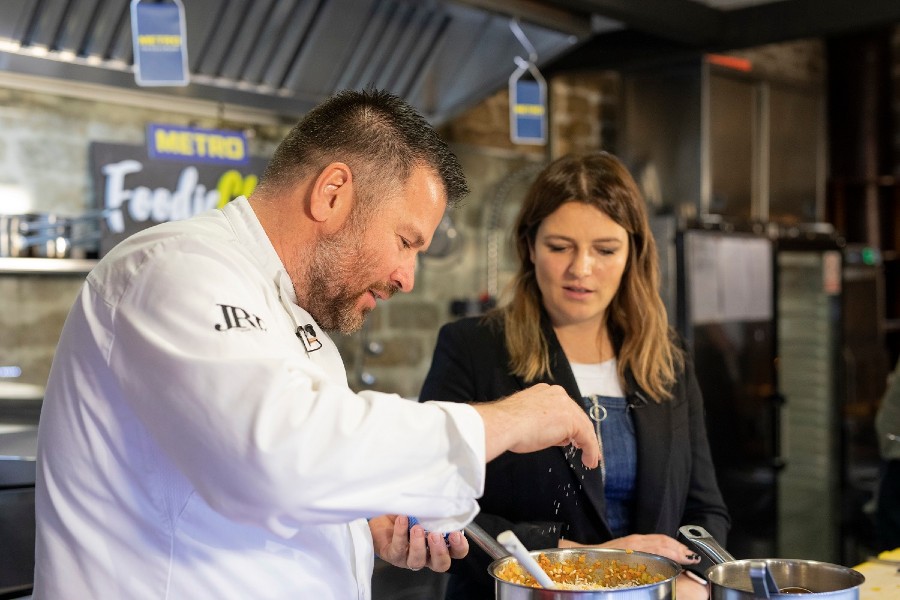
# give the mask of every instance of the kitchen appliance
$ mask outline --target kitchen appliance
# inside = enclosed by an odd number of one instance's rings
[[[811,599],[824,598],[831,600],[855,600],[859,598],[859,589],[866,579],[862,574],[852,569],[838,565],[809,560],[769,559],[735,560],[704,528],[693,525],[680,527],[679,532],[699,551],[716,564],[705,572],[710,585],[710,600],[750,600],[764,598],[788,599],[798,596]]]
[[[19,597],[30,592],[33,580],[35,523],[34,506],[35,468],[37,445],[37,425],[44,389],[40,386],[0,380],[0,541],[0,598]]]
[[[888,375],[893,369],[885,343],[885,331],[882,320],[885,313],[884,292],[885,281],[883,258],[878,250],[864,245],[848,244],[844,251],[843,288],[841,307],[843,312],[841,356],[845,393],[839,408],[841,421],[840,469],[837,469],[843,494],[840,507],[841,521],[840,538],[842,542],[841,552],[844,564],[856,564],[863,561],[875,548],[874,500],[877,493],[880,462],[874,419],[886,387]]]
[[[781,227],[775,231],[777,354],[779,391],[785,400],[780,409],[780,443],[783,468],[779,475],[777,549],[780,556],[801,556],[808,559],[849,564],[840,549],[841,457],[842,437],[841,433],[842,363],[841,351],[843,242],[827,224]]]
[[[843,418],[845,354],[842,349],[845,292],[844,243],[829,224],[816,223],[791,225],[731,222],[710,216],[690,223],[669,215],[654,215],[650,220],[660,255],[661,291],[673,327],[683,336],[692,355],[707,414],[707,427],[717,478],[733,522],[726,544],[736,556],[798,556],[832,563],[854,564],[840,546],[845,529],[842,505],[848,499],[842,486]]]
[[[33,584],[35,520],[34,509],[35,461],[37,441],[37,427],[32,425],[16,425],[0,424],[0,537],[3,541],[0,551],[0,597],[19,597],[30,592]]]
[[[750,556],[777,556],[778,478],[784,464],[781,454],[780,417],[783,400],[778,391],[776,367],[776,333],[773,268],[774,246],[765,229],[751,228],[740,231],[724,222],[677,229],[674,239],[674,262],[677,274],[673,279],[676,327],[685,340],[692,355],[707,414],[707,430],[719,485],[733,522],[727,542],[736,554]]]
[[[59,334],[72,303],[83,283],[85,275],[96,262],[71,258],[24,257],[4,256],[0,258],[0,295],[4,303],[4,318],[0,320],[0,541],[0,598],[19,598],[27,595],[33,586],[35,539],[35,511],[34,500],[37,430],[46,382]],[[10,220],[0,220],[5,227]]]

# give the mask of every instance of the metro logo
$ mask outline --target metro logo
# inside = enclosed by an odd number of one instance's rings
[[[138,43],[143,49],[154,46],[158,46],[181,47],[181,35],[146,34],[138,36]]]
[[[246,136],[241,132],[156,125],[152,124],[148,126],[148,155],[153,158],[164,158],[176,160],[225,164],[246,164],[249,157]]]
[[[200,157],[223,158],[237,161],[245,159],[246,153],[243,139],[237,136],[229,136],[191,132],[169,131],[158,129],[155,133],[155,144],[157,152],[163,154],[176,154],[193,158]]]
[[[539,116],[544,114],[544,108],[542,105],[534,104],[516,104],[514,107],[514,112],[518,115],[524,115]]]

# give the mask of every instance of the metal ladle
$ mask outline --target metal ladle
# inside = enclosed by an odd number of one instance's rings
[[[779,594],[780,590],[767,566],[766,562],[761,561],[753,561],[750,565],[749,572],[752,586],[755,595],[761,598],[769,598],[773,595]]]
[[[555,583],[531,555],[522,543],[512,531],[508,530],[501,533],[497,539],[518,561],[535,579],[544,589],[558,589]]]
[[[473,521],[464,528],[466,535],[472,539],[487,553],[494,559],[501,559],[511,555],[516,558],[520,565],[545,589],[558,589],[557,585],[532,557],[522,543],[512,531],[506,531],[502,533],[496,539]]]

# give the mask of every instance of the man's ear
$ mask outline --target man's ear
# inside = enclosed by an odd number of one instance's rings
[[[314,182],[310,197],[310,214],[315,221],[329,225],[329,229],[335,229],[339,228],[351,211],[354,200],[352,171],[345,163],[336,162],[328,165],[324,168]]]

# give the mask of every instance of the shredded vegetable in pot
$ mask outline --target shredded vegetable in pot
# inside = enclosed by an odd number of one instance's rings
[[[660,582],[666,579],[663,575],[648,573],[646,565],[628,565],[615,560],[600,560],[588,561],[585,555],[562,560],[552,560],[541,552],[537,559],[538,563],[555,583],[562,589],[585,590],[595,590],[638,586]],[[540,584],[515,560],[511,560],[497,569],[496,576],[504,581],[536,588],[541,588]]]

